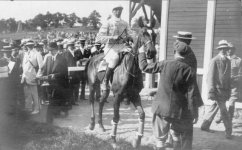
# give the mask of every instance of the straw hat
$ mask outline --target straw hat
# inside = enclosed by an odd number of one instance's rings
[[[229,46],[227,40],[220,40],[218,43],[218,47],[216,47],[216,49],[229,48]]]
[[[179,39],[197,39],[194,37],[192,37],[192,32],[182,31],[178,31],[176,36],[175,34],[173,37]]]

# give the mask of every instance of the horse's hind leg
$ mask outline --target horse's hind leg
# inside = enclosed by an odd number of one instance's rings
[[[133,147],[135,148],[139,147],[141,143],[141,139],[143,136],[144,129],[145,117],[145,113],[142,106],[141,101],[140,95],[139,94],[135,94],[131,97],[129,98],[132,98],[132,101],[134,105],[138,111],[139,115],[139,125],[137,135],[133,142]]]
[[[92,130],[94,129],[95,125],[95,119],[94,104],[94,89],[93,85],[89,85],[90,94],[89,95],[89,100],[91,107],[91,123],[89,125],[89,129]]]

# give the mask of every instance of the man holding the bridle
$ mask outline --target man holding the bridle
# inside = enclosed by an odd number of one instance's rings
[[[122,6],[118,6],[113,8],[112,13],[113,13],[112,17],[105,22],[101,27],[97,35],[96,39],[96,43],[98,42],[106,45],[104,48],[104,55],[105,55],[104,59],[108,64],[108,65],[105,76],[103,82],[102,87],[101,87],[104,92],[108,92],[110,90],[109,81],[113,71],[117,64],[119,60],[119,55],[117,54],[123,51],[127,51],[130,50],[130,47],[125,45],[123,40],[132,35],[132,31],[131,31],[129,26],[128,23],[120,18],[122,13],[123,8]]]

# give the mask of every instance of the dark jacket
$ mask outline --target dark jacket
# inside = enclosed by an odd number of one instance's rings
[[[144,52],[139,55],[139,66],[142,71],[149,73],[160,73],[160,78],[158,90],[155,98],[152,105],[152,112],[157,115],[161,117],[167,117],[179,119],[184,118],[193,118],[193,112],[194,107],[192,106],[194,102],[194,85],[195,85],[194,81],[195,75],[191,67],[182,61],[182,59],[177,59],[168,61],[168,60],[148,64]]]
[[[55,74],[55,78],[54,79],[49,81],[50,83],[51,84],[57,86],[67,87],[68,82],[67,73],[68,75],[67,65],[66,61],[62,55],[58,54],[57,53],[56,60],[54,61],[52,60],[52,56],[49,56],[46,58],[46,62],[44,64],[42,68],[42,72],[43,76],[47,76],[51,74]]]
[[[231,62],[231,88],[240,88],[240,87],[242,84],[242,62],[241,58],[237,57],[239,56],[233,55],[230,60]]]
[[[84,48],[84,51],[82,53],[83,58],[89,58],[91,55],[91,50],[88,48]],[[80,49],[80,51],[81,51],[81,50]]]
[[[70,67],[75,67],[78,65],[76,65],[77,63],[77,59],[74,57],[73,56],[69,50],[67,50],[62,53],[62,54],[66,61],[67,62],[67,66]],[[77,72],[69,72],[68,75],[69,73],[69,77],[71,77],[70,84],[79,84],[80,80],[79,75]]]
[[[192,49],[189,45],[186,44],[186,47],[183,47],[187,50],[187,54],[184,55],[184,57],[185,59],[180,60],[185,63],[191,67],[192,67],[193,70],[195,75],[196,75],[194,79],[194,84],[195,82],[194,89],[194,94],[193,101],[193,105],[190,106],[195,108],[192,110],[196,110],[196,112],[193,112],[195,116],[199,117],[198,116],[198,110],[197,108],[203,105],[203,101],[198,87],[197,80],[197,60],[195,55]]]
[[[208,99],[215,100],[228,100],[230,96],[231,82],[231,64],[229,59],[225,57],[226,58],[222,58],[219,54],[213,58],[210,63],[209,69],[207,77],[208,95]]]

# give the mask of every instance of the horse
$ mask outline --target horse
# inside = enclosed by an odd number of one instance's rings
[[[142,72],[139,68],[138,61],[138,49],[143,45],[146,51],[147,58],[151,59],[156,56],[156,51],[150,35],[145,29],[141,29],[138,34],[138,36],[131,51],[124,54],[122,59],[119,64],[116,68],[113,74],[113,78],[111,84],[111,90],[114,96],[114,105],[113,103],[114,113],[113,120],[111,121],[112,125],[112,129],[111,138],[114,144],[116,142],[116,138],[117,126],[120,118],[119,111],[121,101],[126,98],[132,103],[138,111],[139,115],[139,125],[138,134],[137,138],[134,143],[134,147],[139,146],[143,135],[145,115],[141,102],[141,99],[139,94],[143,87]],[[100,94],[100,84],[102,81],[102,77],[99,76],[104,72],[98,72],[98,67],[101,61],[104,57],[104,54],[99,54],[99,55],[92,57],[88,62],[86,66],[86,70],[87,74],[90,93],[89,98],[90,103],[92,112],[91,113],[91,121],[89,125],[89,129],[93,130],[95,126],[94,100],[94,94],[96,91],[96,97],[99,101],[99,113],[98,118],[99,128],[105,133],[105,129],[102,122],[102,115],[104,104],[109,94],[105,95]]]

